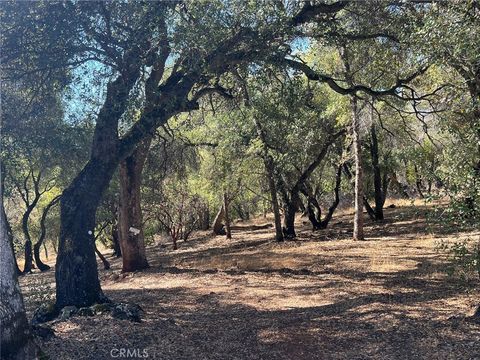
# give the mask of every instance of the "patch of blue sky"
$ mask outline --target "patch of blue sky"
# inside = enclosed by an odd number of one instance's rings
[[[112,70],[99,62],[93,61],[89,61],[72,70],[72,82],[65,92],[63,97],[64,107],[64,118],[66,122],[73,123],[78,123],[88,121],[92,121],[95,117],[104,101],[106,93],[106,87]]]

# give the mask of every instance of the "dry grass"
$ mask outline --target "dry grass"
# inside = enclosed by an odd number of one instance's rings
[[[156,246],[149,249],[149,258],[152,268],[143,273],[137,273],[112,281],[111,273],[119,273],[121,263],[113,258],[113,271],[101,271],[102,285],[106,294],[116,301],[131,301],[140,304],[146,312],[143,323],[135,324],[106,317],[78,318],[54,325],[57,337],[41,345],[52,359],[110,359],[112,348],[146,349],[150,358],[163,359],[443,359],[480,359],[480,325],[465,321],[465,315],[471,315],[480,302],[478,281],[463,285],[444,275],[445,258],[434,249],[439,240],[473,236],[469,234],[445,235],[425,225],[424,212],[428,208],[413,208],[409,205],[386,211],[387,220],[382,224],[366,223],[367,242],[350,241],[351,227],[349,212],[345,210],[326,231],[313,233],[299,217],[298,241],[276,244],[271,229],[251,232],[235,232],[233,241],[199,232],[190,242],[180,244],[179,251],[172,251],[170,246]],[[53,278],[51,273],[28,276],[21,281],[27,292],[27,304],[32,304],[32,288],[29,283],[39,276],[47,283]],[[262,217],[257,223],[266,222]]]

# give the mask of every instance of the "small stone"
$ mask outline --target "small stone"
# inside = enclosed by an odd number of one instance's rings
[[[60,317],[61,320],[66,320],[73,316],[73,315],[77,314],[78,310],[79,309],[75,306],[66,306],[61,310]]]
[[[112,275],[110,277],[111,280],[114,281],[118,280],[120,278],[119,274],[115,273],[112,273]]]
[[[118,303],[113,305],[112,312],[112,317],[123,320],[129,320],[135,322],[141,322],[141,315],[143,314],[143,310],[139,305],[130,303]]]
[[[50,302],[42,304],[39,308],[35,310],[31,321],[32,325],[36,325],[42,323],[53,320],[55,318],[57,314],[55,306],[55,304],[51,302]]]
[[[94,314],[102,314],[111,311],[111,304],[107,303],[102,303],[98,304],[95,304],[90,307]]]
[[[92,316],[94,315],[94,311],[91,308],[87,307],[83,307],[78,310],[77,315],[82,316]]]

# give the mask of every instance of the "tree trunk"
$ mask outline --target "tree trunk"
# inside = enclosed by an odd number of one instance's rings
[[[0,322],[1,326],[0,333],[0,358],[3,360],[21,360],[36,359],[38,354],[38,350],[31,335],[24,307],[23,299],[20,290],[15,269],[15,261],[8,235],[5,215],[3,204],[3,191],[0,195],[0,207],[2,208],[0,212]]]
[[[340,195],[341,179],[343,164],[340,164],[337,170],[335,181],[334,194],[334,199],[325,217],[321,222],[320,227],[320,229],[326,229],[333,216],[334,213],[339,204],[340,200]]]
[[[3,216],[5,220],[5,224],[7,232],[8,239],[14,259],[14,263],[15,271],[17,275],[21,275],[23,273],[22,272],[18,266],[18,264],[16,260],[14,246],[14,242],[13,231],[7,217],[4,206],[3,208],[2,206],[2,214],[1,212],[0,215],[1,217],[3,213]],[[2,188],[2,192],[3,194],[3,190]]]
[[[128,272],[142,270],[149,267],[146,255],[143,228],[143,221],[141,207],[141,179],[143,169],[152,138],[149,137],[142,141],[133,153],[120,164],[120,199],[118,224],[119,230],[119,241],[121,249],[123,263],[122,272]]]
[[[114,224],[116,225],[112,225],[112,229],[111,233],[113,246],[114,254],[116,257],[120,257],[121,255],[121,250],[119,240],[119,236],[118,225]]]
[[[57,261],[55,269],[56,283],[56,305],[58,309],[71,305],[79,307],[90,306],[97,303],[108,301],[101,291],[95,254],[95,244],[94,231],[96,223],[95,218],[97,208],[102,195],[108,186],[115,169],[115,162],[111,161],[100,162],[96,160],[91,160],[73,182],[63,193],[60,203],[61,225]]]
[[[38,240],[33,247],[33,251],[36,265],[40,271],[46,271],[50,269],[50,266],[45,264],[41,261],[40,254],[40,249],[46,237],[46,228],[45,224],[48,213],[53,206],[60,200],[60,196],[57,196],[44,208],[40,222],[40,226],[41,230],[40,235]]]
[[[38,198],[35,198],[31,205],[28,206],[25,212],[22,217],[22,230],[25,238],[24,253],[24,266],[23,273],[25,274],[30,273],[33,268],[33,259],[32,244],[31,237],[29,232],[28,223],[30,215],[33,210],[38,202]]]
[[[225,235],[225,229],[224,231],[223,221],[225,214],[224,209],[224,205],[222,204],[219,209],[215,218],[212,226],[214,235]]]
[[[268,177],[269,187],[274,217],[275,231],[275,237],[276,241],[280,242],[284,241],[283,233],[282,229],[281,220],[280,208],[279,206],[276,187],[275,180],[273,177],[273,172],[266,170],[269,172]]]
[[[274,216],[275,232],[275,239],[279,242],[284,241],[284,237],[282,229],[281,220],[280,209],[278,201],[277,190],[275,180],[275,167],[274,162],[272,157],[268,151],[268,147],[266,141],[266,134],[259,121],[255,118],[255,123],[257,128],[257,132],[263,145],[263,156],[264,164],[267,175],[269,187],[272,208]]]
[[[224,210],[225,225],[226,237],[227,239],[231,239],[232,238],[230,225],[229,208],[229,201],[227,192],[224,192],[223,196]]]
[[[95,252],[102,262],[105,270],[109,270],[110,268],[110,263],[108,261],[98,249],[95,245]]]
[[[356,97],[352,95],[351,99],[352,113],[352,121],[353,143],[355,167],[355,196],[354,194],[355,201],[354,208],[355,212],[354,217],[354,221],[353,240],[363,240],[364,236],[363,225],[364,221],[363,216],[363,175],[360,133],[360,120],[358,106],[358,101]]]
[[[375,207],[374,212],[376,220],[383,220],[384,218],[383,208],[385,200],[383,192],[381,169],[379,163],[378,141],[376,133],[376,129],[375,124],[372,123],[371,130],[371,145],[370,150],[371,154],[373,171],[374,179],[374,189]]]
[[[284,207],[284,226],[283,230],[285,238],[290,239],[292,239],[296,237],[295,226],[295,222],[296,206],[294,202],[294,200],[287,201]]]

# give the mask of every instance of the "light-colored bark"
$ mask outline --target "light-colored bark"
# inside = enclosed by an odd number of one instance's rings
[[[222,235],[223,233],[223,221],[225,214],[224,209],[224,205],[222,204],[219,209],[215,218],[212,225],[213,233],[216,235]]]
[[[24,306],[23,300],[18,282],[15,268],[14,257],[7,233],[6,221],[4,217],[3,204],[3,194],[0,194],[0,206],[2,211],[0,211],[0,328],[0,358],[3,360],[18,360],[35,359],[37,355],[37,348],[33,341],[26,316]]]
[[[363,171],[361,159],[362,155],[360,131],[360,119],[357,99],[354,95],[351,99],[352,117],[352,126],[353,144],[355,168],[355,193],[354,197],[355,199],[354,210],[355,210],[354,219],[353,240],[363,240],[364,236],[363,225],[364,225],[363,212],[363,197],[364,193],[363,184]]]

